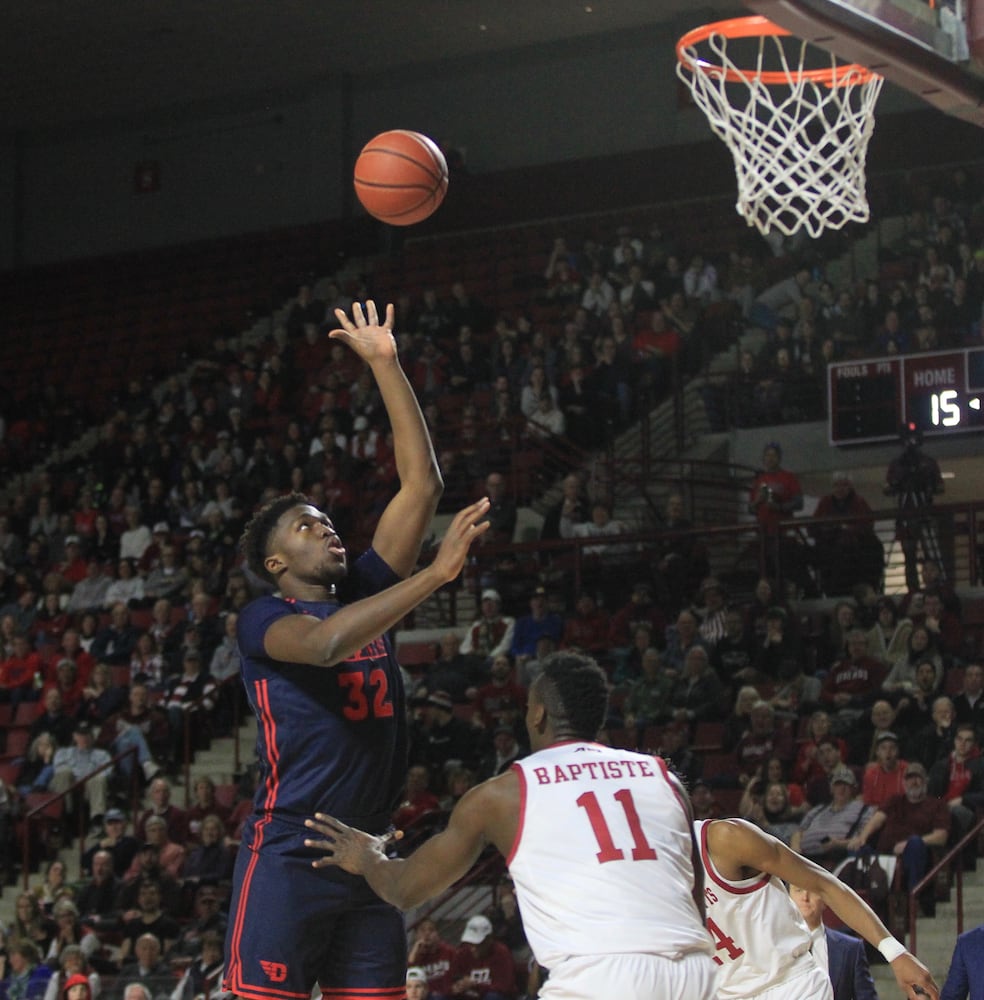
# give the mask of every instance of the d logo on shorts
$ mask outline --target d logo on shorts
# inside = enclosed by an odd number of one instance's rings
[[[287,975],[287,966],[283,963],[260,960],[261,967],[269,980],[276,983],[284,982]]]

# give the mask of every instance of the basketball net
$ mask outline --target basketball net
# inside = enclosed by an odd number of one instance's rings
[[[678,76],[687,84],[715,133],[726,143],[735,163],[738,185],[737,211],[766,237],[775,229],[789,237],[802,229],[816,239],[826,229],[838,229],[850,222],[866,222],[871,214],[865,192],[865,159],[874,124],[873,111],[884,79],[857,64],[838,64],[836,57],[809,45],[763,17],[744,17],[703,26],[684,35],[677,44]],[[816,64],[819,52],[820,68],[807,68],[807,59]]]

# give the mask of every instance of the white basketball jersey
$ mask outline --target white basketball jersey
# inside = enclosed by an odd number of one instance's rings
[[[807,968],[817,965],[810,951],[812,938],[803,917],[789,897],[781,879],[765,873],[738,881],[730,881],[719,873],[711,860],[707,843],[707,821],[696,821],[695,825],[705,876],[705,897],[708,929],[715,944],[715,962],[719,964],[718,995],[723,1000],[755,996],[795,975],[797,967]]]
[[[710,954],[713,948],[692,896],[694,884],[691,831],[685,805],[670,782],[662,759],[586,742],[570,742],[548,748],[511,765],[520,777],[521,807],[517,838],[507,859],[528,940],[539,963],[550,969],[569,956],[644,953],[675,958],[694,951]]]

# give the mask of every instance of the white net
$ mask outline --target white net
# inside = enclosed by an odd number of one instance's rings
[[[712,57],[701,58],[696,45],[680,44],[678,75],[688,85],[715,133],[725,142],[734,159],[738,184],[737,211],[766,237],[775,230],[789,236],[804,228],[814,239],[826,229],[837,229],[849,222],[867,222],[870,212],[865,191],[865,159],[874,124],[873,110],[884,80],[855,66],[839,65],[835,56],[821,53],[827,64],[817,69],[807,68],[807,43],[787,35],[763,34],[740,42],[713,31],[705,41]],[[756,48],[740,68],[728,52],[729,44],[747,54],[749,45]],[[810,46],[810,59],[815,61],[818,50]]]

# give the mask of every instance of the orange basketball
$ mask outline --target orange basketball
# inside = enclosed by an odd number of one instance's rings
[[[434,141],[419,133],[406,130],[390,130],[378,135],[364,146],[355,164],[354,184],[357,197],[369,214],[386,223],[403,226],[415,224],[429,217],[442,203],[448,187],[448,169],[444,155]]]

